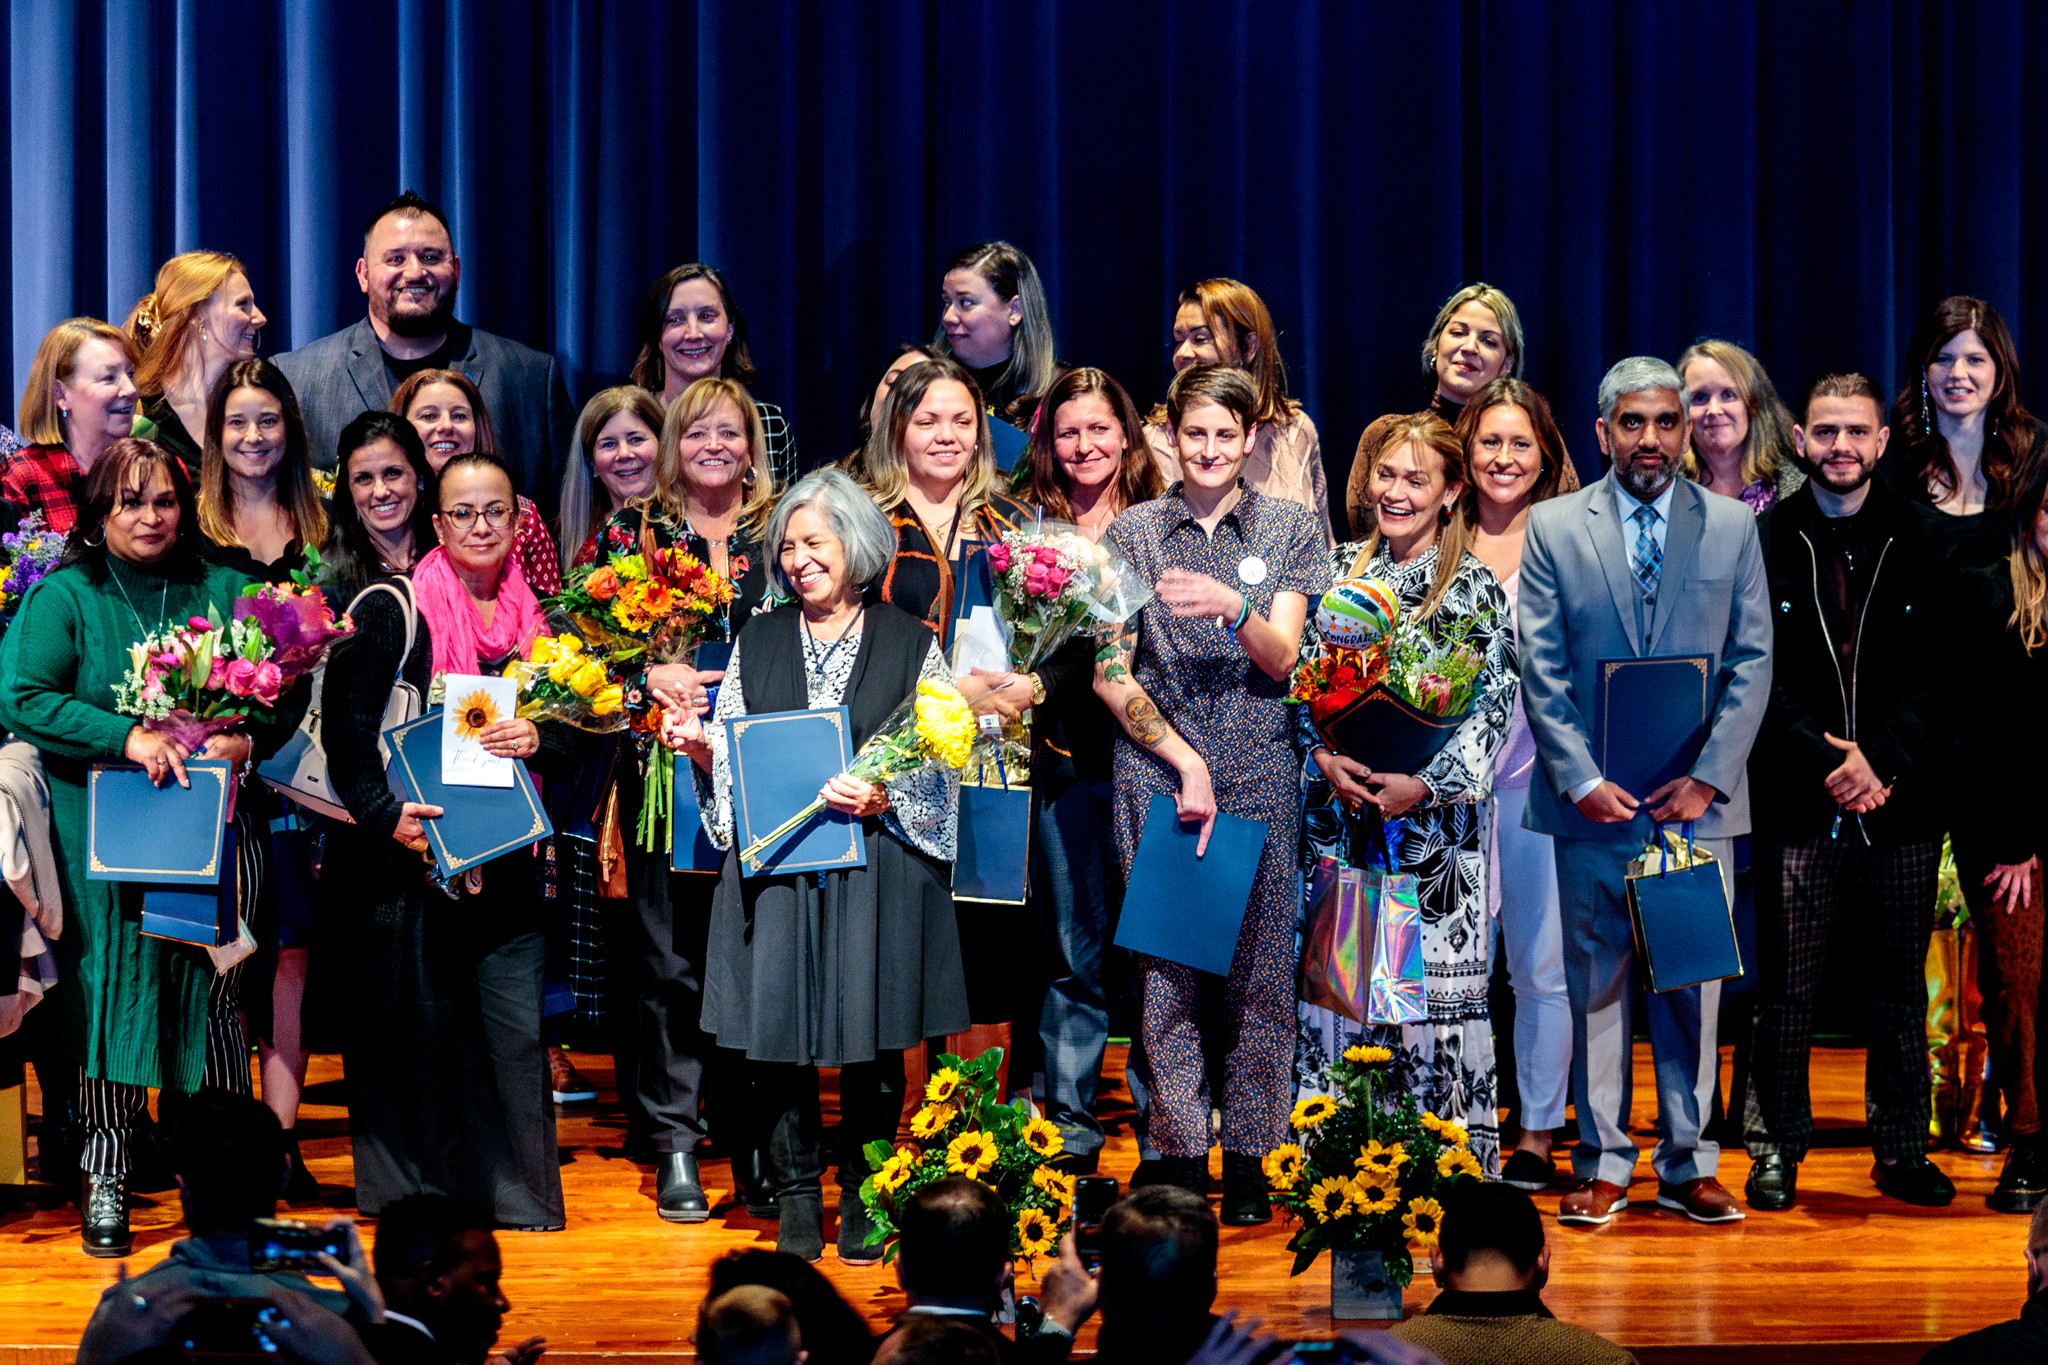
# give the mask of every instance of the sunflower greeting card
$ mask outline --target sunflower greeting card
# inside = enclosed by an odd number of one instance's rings
[[[519,683],[516,678],[448,674],[444,679],[444,704],[441,742],[443,781],[449,785],[506,788],[514,786],[514,759],[490,754],[482,747],[481,735],[497,722],[517,716]]]

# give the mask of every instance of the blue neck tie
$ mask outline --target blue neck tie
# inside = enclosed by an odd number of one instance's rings
[[[1632,559],[1632,569],[1647,598],[1655,598],[1661,571],[1662,550],[1653,533],[1659,514],[1653,505],[1638,506],[1633,516],[1638,528]]]

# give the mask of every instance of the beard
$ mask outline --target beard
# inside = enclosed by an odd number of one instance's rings
[[[1675,480],[1678,470],[1675,462],[1670,462],[1657,469],[1647,469],[1633,463],[1617,467],[1617,478],[1624,488],[1640,502],[1652,502]]]
[[[1870,482],[1875,472],[1875,462],[1866,465],[1859,462],[1855,469],[1844,476],[1832,476],[1826,463],[1811,463],[1801,458],[1800,463],[1811,480],[1834,495],[1843,496],[1855,493]]]
[[[396,312],[387,296],[382,308],[380,320],[395,335],[408,338],[427,338],[439,335],[447,330],[452,321],[456,289],[451,288],[438,294],[433,307],[423,312],[415,311]]]

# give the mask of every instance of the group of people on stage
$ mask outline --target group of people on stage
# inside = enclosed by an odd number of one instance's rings
[[[1178,296],[1167,400],[1145,415],[1114,376],[1058,360],[1045,289],[1029,258],[1003,241],[962,251],[939,279],[939,332],[890,359],[846,457],[810,469],[780,408],[755,398],[745,318],[717,269],[688,263],[657,280],[640,315],[632,378],[574,409],[554,359],[455,319],[460,262],[441,211],[408,191],[364,224],[362,322],[272,361],[258,355],[265,318],[235,257],[203,251],[173,257],[125,323],[61,321],[36,353],[0,498],[70,538],[64,564],[30,594],[0,649],[0,724],[42,752],[65,905],[57,998],[25,1025],[45,1093],[45,1175],[77,1157],[86,1250],[125,1253],[127,1183],[149,1091],[251,1090],[250,1046],[289,1141],[310,1050],[344,1055],[358,1205],[369,1215],[419,1191],[468,1197],[508,1229],[564,1226],[552,1102],[583,1093],[549,1022],[571,912],[595,916],[614,994],[618,1086],[669,1221],[711,1216],[696,1153],[713,1130],[749,1209],[779,1218],[778,1245],[812,1259],[827,1241],[818,1067],[839,1069],[839,1257],[868,1262],[864,1143],[896,1138],[934,1039],[963,1054],[1006,1047],[1006,1093],[1028,1096],[1061,1131],[1067,1168],[1094,1170],[1111,1004],[1123,997],[1143,1019],[1127,1068],[1148,1182],[1208,1193],[1209,1151],[1221,1141],[1223,1222],[1270,1219],[1262,1156],[1286,1137],[1296,1096],[1355,1043],[1385,1045],[1424,1107],[1465,1127],[1487,1174],[1531,1191],[1561,1185],[1552,1149],[1574,1103],[1578,1137],[1560,1222],[1600,1225],[1629,1202],[1632,1026],[1642,1010],[1658,1075],[1657,1202],[1707,1224],[1744,1217],[1716,1177],[1722,1108],[1751,1152],[1750,1207],[1788,1208],[1812,1130],[1806,1066],[1822,966],[1838,921],[1858,927],[1871,1012],[1867,1083],[1878,1188],[1912,1203],[1945,1204],[1955,1191],[1929,1158],[1925,964],[1945,835],[1981,930],[1984,1010],[2010,1151],[1992,1206],[2024,1213],[2048,1196],[2039,1118],[2041,727],[2003,720],[2048,659],[2048,430],[2023,408],[2013,338],[1983,300],[1944,299],[1914,332],[1897,396],[1856,372],[1817,376],[1788,408],[1756,357],[1724,340],[1613,364],[1596,393],[1603,478],[1583,487],[1549,401],[1522,378],[1527,339],[1508,296],[1482,283],[1451,295],[1421,342],[1428,402],[1369,425],[1333,507],[1315,423],[1288,395],[1277,326],[1251,287],[1209,278]],[[861,823],[866,866],[822,875],[740,876],[722,722],[750,713],[845,705],[858,746],[923,679],[950,677],[957,595],[972,553],[1043,515],[1117,548],[1155,595],[1114,641],[1073,640],[1035,673],[964,676],[980,708],[1033,716],[1031,898],[1022,910],[954,899],[958,777],[831,781],[822,798]],[[283,803],[246,782],[237,816],[255,957],[221,972],[203,950],[138,934],[126,895],[85,868],[87,766],[127,758],[168,782],[196,752],[115,713],[112,690],[138,637],[299,568],[316,547],[329,593],[356,625],[324,670],[321,740],[347,818],[278,833]],[[526,656],[565,570],[646,539],[694,554],[736,589],[713,633],[733,646],[723,672],[661,663],[628,686],[690,769],[721,874],[678,872],[640,841],[638,753],[555,721],[500,720],[481,741],[583,800],[594,840],[557,839],[442,886],[419,855],[434,810],[392,795],[378,741],[398,702]],[[1420,772],[1379,772],[1325,745],[1286,698],[1296,663],[1320,649],[1315,607],[1337,579],[1382,579],[1407,617],[1467,638],[1482,662],[1469,716]],[[1304,873],[1369,812],[1419,891],[1427,1019],[1368,1028],[1297,998]],[[1737,1087],[1718,1094],[1719,982],[1640,996],[1623,872],[1662,824],[1685,824],[1731,879],[1746,837],[1758,921]],[[1262,822],[1266,837],[1228,978],[1109,948],[1133,853],[1157,795],[1204,831],[1220,811]],[[1597,660],[1706,654],[1709,724],[1692,770],[1651,791],[1623,791],[1593,749]],[[247,766],[298,716],[288,703],[278,726],[210,741],[197,753]],[[1519,1136],[1502,1152],[1500,1050],[1511,1051]],[[1488,1008],[1496,952],[1515,991],[1511,1037]],[[1012,474],[994,463],[993,418],[1028,434]],[[316,1192],[296,1154],[290,1196]]]

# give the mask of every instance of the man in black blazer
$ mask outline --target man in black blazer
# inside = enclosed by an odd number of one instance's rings
[[[293,385],[305,419],[310,451],[318,467],[333,468],[339,431],[361,411],[386,409],[399,383],[422,369],[454,369],[478,385],[500,442],[499,456],[512,472],[519,492],[535,500],[546,517],[554,516],[575,416],[560,366],[552,356],[454,319],[461,270],[444,213],[409,189],[371,215],[364,227],[364,253],[355,266],[356,281],[367,297],[368,317],[274,361]]]
[[[1925,512],[1873,476],[1888,438],[1882,391],[1862,374],[1829,374],[1809,385],[1793,432],[1809,481],[1758,521],[1775,633],[1771,699],[1750,763],[1760,979],[1744,1118],[1745,1141],[1753,1161],[1745,1192],[1751,1208],[1775,1211],[1793,1205],[1798,1165],[1813,1139],[1808,1073],[1814,1007],[1835,921],[1849,916],[1866,948],[1859,973],[1872,999],[1866,1086],[1878,1189],[1909,1203],[1939,1206],[1951,1202],[1955,1186],[1925,1156],[1930,1104],[1927,1081],[1925,961],[1932,927],[1948,786],[1939,772],[1942,615],[1955,607],[1956,583],[1944,544]]]

